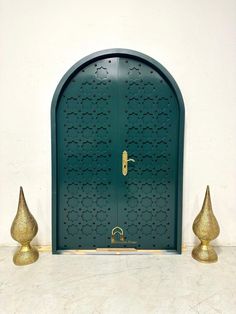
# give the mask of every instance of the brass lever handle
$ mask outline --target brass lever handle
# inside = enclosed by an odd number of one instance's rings
[[[131,158],[130,158],[126,161],[130,162],[128,161],[135,162],[135,160]]]
[[[131,158],[128,159],[128,154],[126,150],[124,150],[122,154],[122,173],[125,177],[127,175],[128,171],[128,162],[135,162],[135,160]]]

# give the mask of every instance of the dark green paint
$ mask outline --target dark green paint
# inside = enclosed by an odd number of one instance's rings
[[[55,92],[52,104],[52,203],[53,253],[66,249],[88,249],[114,247],[134,247],[138,249],[170,249],[181,253],[182,196],[184,109],[182,97],[177,85],[171,76],[158,62],[138,52],[121,49],[114,49],[99,52],[86,57],[71,68],[62,79]],[[135,243],[111,244],[111,230],[117,225],[122,226],[127,240]],[[127,150],[130,158],[134,158],[136,163],[129,163],[129,174],[125,178],[121,171],[121,157],[123,150]]]

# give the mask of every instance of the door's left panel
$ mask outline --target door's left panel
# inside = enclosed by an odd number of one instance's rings
[[[57,249],[93,249],[103,247],[110,247],[111,241],[110,237],[112,226],[116,226],[117,216],[116,181],[115,169],[117,164],[115,144],[116,140],[114,130],[116,119],[116,105],[114,101],[116,94],[117,58],[108,58],[91,63],[73,76],[62,94],[57,107],[57,171],[58,175],[57,188],[58,201],[57,216]]]

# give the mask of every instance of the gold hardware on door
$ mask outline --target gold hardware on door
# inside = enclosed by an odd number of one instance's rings
[[[122,154],[122,172],[125,177],[128,173],[128,162],[135,162],[135,160],[131,158],[128,159],[128,153],[125,149]]]
[[[137,243],[136,241],[132,241],[126,240],[125,235],[124,237],[124,232],[122,228],[118,226],[117,226],[113,228],[111,234],[111,244],[125,244],[125,243],[129,244],[133,244]]]
[[[111,239],[111,243],[115,243],[116,242],[115,237],[116,234],[120,235],[119,236],[119,238],[121,242],[124,242],[125,238],[124,237],[124,233],[122,228],[118,226],[117,226],[113,228],[112,231]]]

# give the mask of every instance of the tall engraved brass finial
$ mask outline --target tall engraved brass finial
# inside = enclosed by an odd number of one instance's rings
[[[30,243],[37,233],[38,229],[37,223],[33,216],[30,212],[26,203],[22,187],[20,187],[20,191],[18,207],[17,213],[13,221],[11,228],[11,232],[12,238],[21,244],[20,249],[14,254],[13,261],[17,266],[26,265],[30,264],[34,262],[38,259],[39,255],[37,249],[32,247]]]
[[[201,211],[195,219],[193,225],[193,230],[196,236],[200,239],[201,243],[193,249],[192,253],[192,257],[200,262],[211,263],[215,262],[219,259],[214,249],[210,244],[210,241],[214,240],[220,234],[220,229],[217,221],[214,215],[212,208],[209,185],[207,187],[205,197]]]

